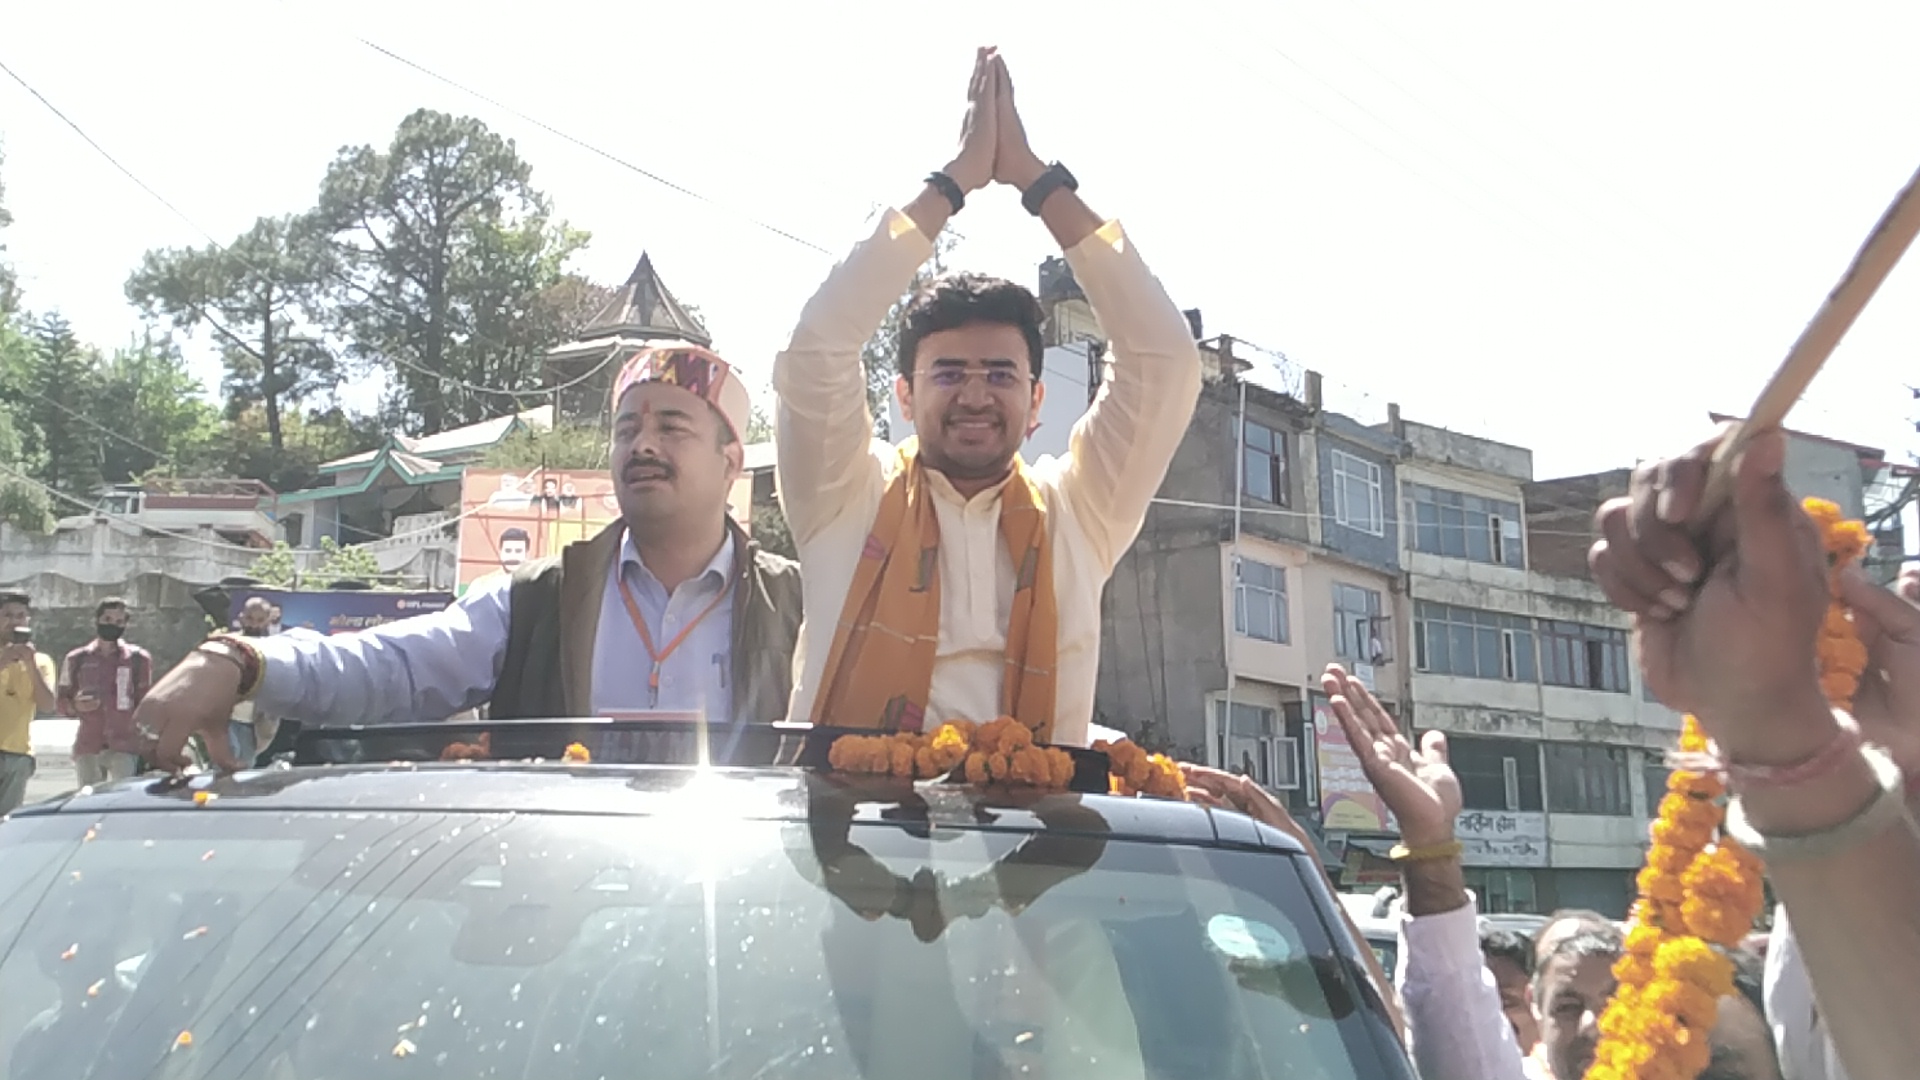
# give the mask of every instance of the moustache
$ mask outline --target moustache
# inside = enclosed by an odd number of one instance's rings
[[[668,463],[662,459],[654,457],[634,457],[622,469],[622,479],[628,481],[647,479],[665,479],[671,481],[676,477],[677,471]]]
[[[950,425],[958,422],[981,421],[989,421],[1005,426],[1005,420],[999,409],[960,409],[956,408],[949,411],[942,416],[943,424]]]

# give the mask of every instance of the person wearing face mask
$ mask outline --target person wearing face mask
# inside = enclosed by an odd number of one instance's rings
[[[1047,742],[1086,745],[1092,718],[1100,639],[1100,597],[1110,573],[1133,542],[1194,411],[1202,380],[1199,353],[1188,324],[1119,224],[1090,210],[1064,166],[1044,164],[1028,144],[1005,63],[991,48],[978,51],[959,154],[837,266],[809,303],[774,369],[780,497],[808,580],[806,630],[791,716],[823,725],[926,731],[946,720],[1015,716]],[[1111,361],[1090,410],[1074,427],[1065,456],[1025,464],[1018,451],[1037,425],[1044,392],[1040,304],[1013,282],[972,274],[945,277],[909,301],[900,324],[895,394],[917,435],[899,448],[874,440],[861,349],[934,249],[933,241],[971,194],[995,182],[1014,188],[1060,245],[1111,342]]]
[[[220,636],[207,641],[155,685],[136,718],[160,760],[175,761],[190,735],[201,732],[220,766],[238,767],[226,736],[236,702],[251,701],[257,710],[307,725],[437,722],[486,704],[492,719],[604,716],[646,711],[699,712],[714,722],[772,723],[785,717],[801,613],[800,573],[793,562],[761,549],[729,516],[726,502],[743,466],[743,434],[751,412],[748,393],[728,364],[710,350],[685,342],[654,342],[626,362],[613,381],[610,459],[621,516],[595,536],[474,587],[447,609],[351,633],[326,636]]]
[[[128,605],[121,598],[107,598],[96,606],[96,636],[92,641],[69,652],[64,660],[58,693],[58,711],[79,721],[72,753],[78,781],[83,787],[125,779],[139,772],[142,744],[133,716],[152,684],[152,659],[146,650],[123,640],[131,617]]]

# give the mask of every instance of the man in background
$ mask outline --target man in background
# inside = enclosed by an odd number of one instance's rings
[[[31,603],[28,595],[20,592],[0,593],[0,814],[8,813],[22,804],[35,764],[31,748],[31,723],[39,713],[52,712],[57,701],[54,688],[58,680],[52,659],[31,645]]]
[[[256,764],[261,751],[272,744],[280,725],[279,718],[256,709],[254,701],[249,700],[236,703],[229,723],[228,742],[235,759],[244,767]],[[251,597],[244,603],[239,620],[241,635],[251,638],[271,637],[276,609],[262,597]]]
[[[131,613],[124,599],[108,597],[96,606],[96,636],[92,641],[69,652],[62,667],[57,696],[60,713],[79,719],[73,751],[77,780],[83,787],[125,779],[138,773],[142,743],[132,715],[152,684],[152,659],[147,651],[124,640]]]
[[[1480,948],[1487,969],[1493,974],[1502,1009],[1514,1031],[1519,1047],[1532,1048],[1538,1043],[1539,1027],[1531,990],[1534,962],[1533,943],[1524,935],[1512,930],[1486,926],[1480,933]]]

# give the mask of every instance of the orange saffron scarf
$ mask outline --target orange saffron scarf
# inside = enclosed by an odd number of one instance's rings
[[[939,526],[926,469],[917,457],[917,440],[909,439],[898,450],[897,470],[884,493],[841,614],[810,720],[815,726],[921,731],[929,698],[940,628]],[[1058,614],[1045,502],[1017,455],[1000,497],[999,531],[1017,574],[1007,632],[1001,695],[1001,712],[1019,720],[1043,743],[1050,739],[1055,701],[1058,642]],[[964,589],[994,589],[995,581],[957,582]]]

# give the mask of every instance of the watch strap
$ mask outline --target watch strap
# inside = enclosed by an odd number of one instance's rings
[[[942,171],[935,171],[926,177],[926,182],[940,192],[950,202],[952,213],[957,214],[965,207],[965,193],[951,176]]]
[[[1056,161],[1050,164],[1037,180],[1022,194],[1022,204],[1029,214],[1039,216],[1046,200],[1057,190],[1064,188],[1070,191],[1077,191],[1077,180],[1065,166]]]

